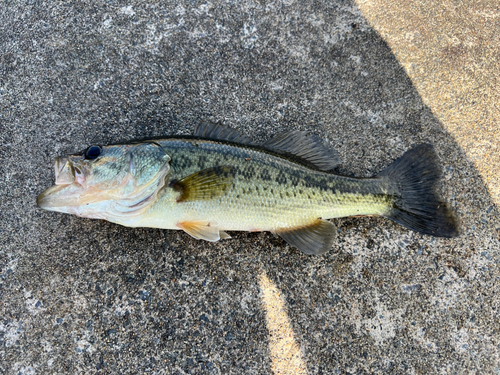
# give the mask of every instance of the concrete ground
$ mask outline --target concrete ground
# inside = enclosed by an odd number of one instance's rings
[[[470,0],[439,6],[428,0],[392,2],[381,0],[290,2],[187,2],[176,5],[156,1],[88,3],[3,1],[0,11],[0,374],[362,374],[367,373],[414,374],[485,374],[500,372],[499,293],[499,253],[500,246],[498,157],[500,8],[492,2]],[[349,218],[334,220],[339,229],[337,242],[330,253],[315,257],[304,255],[267,233],[234,233],[232,240],[216,243],[198,242],[182,232],[125,228],[107,222],[42,211],[36,207],[36,196],[53,182],[53,158],[58,155],[83,150],[88,146],[170,134],[188,134],[200,120],[221,121],[260,141],[286,129],[308,130],[320,135],[343,156],[340,173],[364,177],[376,174],[416,143],[432,142],[443,164],[442,192],[462,222],[462,236],[449,240],[423,236],[380,218]]]

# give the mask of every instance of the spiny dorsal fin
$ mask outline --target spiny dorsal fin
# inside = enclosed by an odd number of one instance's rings
[[[216,140],[223,140],[245,144],[251,144],[253,143],[252,139],[240,133],[236,130],[223,125],[214,123],[206,122],[202,122],[195,128],[194,133],[195,136]]]
[[[317,255],[322,254],[330,250],[336,235],[336,228],[334,224],[328,221],[322,219],[318,219],[314,222],[305,226],[293,228],[286,228],[275,230],[274,232],[291,245],[297,248],[304,253],[310,255]]]
[[[218,241],[222,236],[217,224],[218,223],[206,221],[201,220],[199,221],[186,221],[178,223],[177,226],[193,237],[197,239],[201,239],[206,240],[212,242]]]
[[[304,132],[295,130],[291,130],[280,134],[265,142],[262,146],[270,150],[276,151],[281,154],[287,154],[298,158],[311,164],[319,170],[328,171],[333,169],[340,164],[340,159],[338,154],[336,151],[326,148],[321,141],[320,138],[315,135],[308,135]]]
[[[170,186],[181,193],[176,202],[182,202],[198,200],[207,200],[217,198],[224,194],[231,185],[234,175],[234,171],[233,167],[227,166],[220,166],[202,170],[188,176],[180,180],[174,180],[170,182]]]

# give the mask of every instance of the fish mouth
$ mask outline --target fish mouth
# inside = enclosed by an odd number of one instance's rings
[[[37,206],[45,210],[65,212],[67,211],[62,208],[69,206],[74,206],[79,204],[79,199],[82,193],[82,186],[75,182],[75,170],[68,157],[56,157],[54,162],[55,180],[55,185],[42,192],[37,198]]]
[[[55,173],[55,185],[67,185],[73,183],[75,180],[75,172],[74,168],[67,157],[56,157],[54,165]]]
[[[72,206],[76,206],[80,204],[80,197],[82,193],[82,187],[75,184],[68,184],[64,185],[60,184],[56,184],[42,192],[37,198],[37,206],[45,210],[64,212],[66,212],[65,207]]]

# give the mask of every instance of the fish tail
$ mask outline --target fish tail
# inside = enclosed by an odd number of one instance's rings
[[[385,216],[397,223],[417,232],[434,236],[451,238],[459,235],[459,228],[458,223],[451,210],[438,196],[436,192],[436,186],[441,174],[437,156],[431,145],[427,144],[422,144],[408,151],[377,177],[387,180],[394,197],[393,205]]]

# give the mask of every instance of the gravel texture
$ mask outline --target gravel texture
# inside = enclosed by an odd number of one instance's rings
[[[259,279],[265,273],[281,293],[308,374],[494,373],[500,371],[499,296],[500,214],[474,165],[425,104],[389,48],[351,1],[167,3],[149,2],[79,2],[3,1],[0,10],[0,374],[270,374],[273,370],[266,316]],[[416,234],[382,218],[348,218],[336,220],[338,239],[332,251],[318,258],[304,255],[268,233],[233,233],[233,239],[217,243],[199,242],[177,231],[125,228],[107,222],[42,211],[36,207],[36,196],[53,182],[53,157],[90,146],[169,134],[188,134],[200,120],[220,121],[260,140],[287,129],[307,130],[322,136],[326,143],[340,152],[343,162],[339,173],[365,177],[378,173],[409,148],[424,141],[434,144],[443,165],[442,192],[462,222],[462,236],[449,241]]]

